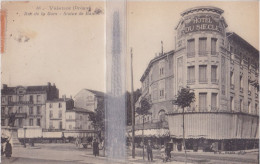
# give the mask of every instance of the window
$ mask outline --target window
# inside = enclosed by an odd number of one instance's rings
[[[212,65],[211,68],[211,82],[213,83],[217,83],[217,66],[216,65]]]
[[[230,73],[230,84],[233,85],[234,85],[234,75],[232,74],[234,74],[232,70]]]
[[[206,56],[207,55],[206,52],[206,48],[207,38],[199,38],[199,56]]]
[[[160,90],[160,98],[163,98],[164,96],[164,89]]]
[[[33,114],[33,107],[29,107],[29,113],[30,115]]]
[[[216,110],[217,108],[217,93],[212,93],[211,100],[211,108],[212,110]]]
[[[49,123],[49,129],[53,129],[53,122],[51,120]]]
[[[204,83],[207,82],[207,65],[200,65],[199,68],[199,82],[200,82]]]
[[[39,95],[37,95],[37,102],[40,102],[41,100],[41,96]]]
[[[239,108],[240,106],[240,112],[244,111],[243,110],[243,99],[240,99]]]
[[[39,118],[37,118],[37,126],[41,126],[41,119]]]
[[[62,121],[60,121],[59,124],[59,129],[62,129]]]
[[[50,103],[49,106],[49,108],[52,108],[52,103]]]
[[[19,102],[22,102],[23,100],[23,96],[19,96]]]
[[[41,113],[40,106],[37,106],[37,114],[40,115]]]
[[[33,119],[29,119],[29,126],[33,126]]]
[[[257,113],[259,109],[258,108],[258,104],[256,102],[255,107],[255,113]]]
[[[50,110],[50,115],[49,113],[51,119],[52,117],[53,119],[53,112],[54,111]]]
[[[63,107],[62,106],[62,103],[59,103],[59,108]]]
[[[80,120],[82,120],[82,116],[80,116]]]
[[[59,118],[62,118],[62,110],[59,110]]]
[[[17,113],[22,113],[22,107],[18,107],[18,109]]]
[[[230,96],[230,110],[233,111],[234,110],[234,106],[233,101],[234,101],[232,96],[231,98]]]
[[[207,111],[207,93],[199,93],[199,110],[200,112]]]
[[[5,119],[1,119],[1,126],[5,126]]]
[[[18,120],[19,125],[17,126],[22,127],[23,125],[23,120],[24,119],[20,118]]]
[[[159,111],[159,119],[161,122],[165,121],[165,109],[164,111],[163,109]]]
[[[211,55],[216,55],[217,54],[216,51],[216,47],[217,39],[215,38],[211,38]]]
[[[82,129],[82,125],[80,125],[79,129]]]
[[[12,102],[12,96],[8,96],[8,102]]]
[[[13,112],[13,111],[12,107],[8,107],[8,114],[14,113]]]
[[[195,82],[195,66],[189,66],[188,69],[188,75],[187,79],[188,79],[187,83],[190,84],[196,83]]]
[[[241,74],[240,79],[240,89],[244,88],[243,87],[243,76]]]
[[[30,102],[33,102],[33,95],[30,95]]]
[[[1,113],[4,114],[5,114],[5,107],[2,107],[1,109]]]
[[[251,108],[251,103],[252,102],[248,101],[248,113],[252,113]]]
[[[2,103],[6,102],[5,101],[5,97],[2,97],[1,100]]]
[[[164,73],[164,68],[162,68],[164,67],[160,68],[160,75],[163,75]]]
[[[188,39],[187,46],[187,57],[195,57],[195,40],[194,39],[190,39],[189,41]]]

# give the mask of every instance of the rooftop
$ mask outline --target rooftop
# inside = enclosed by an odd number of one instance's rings
[[[181,16],[187,15],[187,14],[195,12],[204,11],[208,11],[215,12],[221,15],[221,14],[225,11],[221,9],[216,7],[210,6],[200,6],[196,7],[190,8],[181,13]]]

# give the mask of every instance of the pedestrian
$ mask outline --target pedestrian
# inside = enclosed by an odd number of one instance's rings
[[[165,161],[166,163],[167,158],[166,160],[166,150],[163,144],[161,147],[160,154],[161,152],[161,157],[164,163]]]
[[[7,158],[10,158],[12,154],[12,146],[9,142],[9,141],[8,139],[5,147],[5,154]]]
[[[97,140],[95,139],[94,138],[93,147],[93,155],[96,156],[94,157],[99,156],[99,144]]]
[[[77,135],[75,142],[76,147],[78,148],[79,140]]]
[[[171,149],[170,145],[167,145],[165,150],[166,156],[167,157],[166,160],[167,161],[171,159]]]
[[[147,150],[148,160],[149,161],[153,161],[153,157],[152,148],[151,140],[148,140]]]

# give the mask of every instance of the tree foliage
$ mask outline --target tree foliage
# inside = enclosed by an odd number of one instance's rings
[[[132,117],[131,102],[131,93],[127,91],[126,94],[126,111],[127,109],[126,113],[127,117],[126,115],[127,122],[127,125],[131,125],[132,123]],[[141,95],[141,91],[140,89],[136,89],[138,90],[134,91],[134,96],[133,94],[134,100],[134,104],[136,103]]]
[[[136,110],[136,113],[140,115],[145,115],[149,114],[149,110],[150,110],[152,105],[151,104],[148,99],[144,97],[144,98],[141,99],[140,104],[140,108],[139,106]]]
[[[93,113],[89,114],[89,118],[92,122],[92,124],[97,131],[102,132],[100,131],[104,132],[105,128],[105,116],[104,101],[103,99],[100,99],[97,104],[97,107]]]
[[[195,101],[195,96],[194,92],[191,92],[191,89],[187,87],[186,88],[182,88],[182,89],[178,91],[177,98],[175,102],[174,100],[174,104],[177,105],[182,108],[189,107],[190,107],[191,103]]]

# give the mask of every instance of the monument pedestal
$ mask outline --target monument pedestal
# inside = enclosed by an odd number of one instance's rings
[[[14,147],[19,147],[23,145],[19,142],[18,137],[18,128],[14,127],[5,126],[7,127],[3,127],[1,128],[2,132],[2,135],[6,136],[7,138],[8,136],[8,140],[10,140],[11,145]]]

